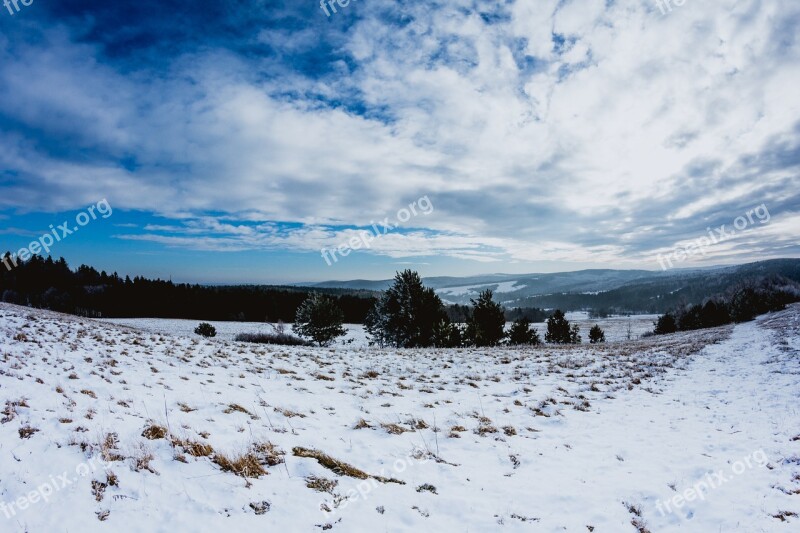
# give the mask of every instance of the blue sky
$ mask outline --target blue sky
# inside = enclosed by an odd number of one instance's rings
[[[282,282],[387,277],[408,266],[430,275],[552,271],[602,267],[660,269],[657,257],[763,204],[770,210],[769,223],[758,223],[679,266],[738,263],[774,257],[800,257],[800,46],[798,42],[800,5],[792,0],[689,2],[663,14],[654,1],[572,0],[430,2],[355,0],[327,18],[316,1],[37,1],[13,14],[0,9],[0,248],[14,251],[105,198],[113,208],[113,216],[98,219],[52,247],[51,254],[110,271],[196,282]],[[334,248],[425,196],[433,206],[329,267],[319,250]]]

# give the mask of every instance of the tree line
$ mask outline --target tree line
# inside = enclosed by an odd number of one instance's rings
[[[468,346],[488,347],[501,344],[516,345],[538,345],[542,342],[538,332],[532,328],[530,319],[522,313],[512,324],[508,332],[505,331],[506,313],[502,306],[493,300],[492,290],[482,291],[477,298],[471,300],[472,307],[460,306],[457,315],[459,321],[455,322],[440,298],[433,289],[424,286],[418,273],[410,270],[397,273],[392,284],[378,299],[368,314],[365,323],[366,330],[375,344],[400,348],[439,347],[445,348]],[[344,334],[334,303],[326,296],[314,295],[308,299],[297,313],[294,328],[298,335],[311,338],[321,345],[330,344],[336,337]],[[578,325],[571,325],[561,310],[556,310],[547,320],[546,343],[573,344],[582,342]],[[590,330],[590,342],[605,342],[604,332],[596,325]]]
[[[685,304],[660,316],[654,325],[654,334],[667,334],[679,331],[687,331],[715,327],[727,324],[744,322],[752,320],[757,316],[765,313],[784,309],[789,303],[800,301],[800,286],[795,282],[778,275],[761,277],[741,281],[723,293],[708,298],[701,304]]]
[[[84,264],[72,271],[63,258],[56,260],[35,255],[26,261],[21,261],[12,269],[0,268],[0,299],[5,302],[91,317],[122,318],[148,317],[153,318],[178,318],[220,321],[291,322],[300,306],[312,291],[303,288],[246,285],[236,286],[212,286],[180,284],[158,279],[153,280],[138,276],[133,279],[102,272]],[[320,289],[333,298],[348,323],[362,323],[376,300],[375,294],[370,291],[342,289]]]
[[[116,273],[108,274],[85,264],[72,271],[63,257],[56,260],[35,255],[26,261],[19,259],[17,266],[11,269],[0,267],[0,301],[91,317],[120,318],[177,318],[219,321],[292,322],[302,303],[314,292],[331,296],[342,312],[345,323],[363,324],[377,300],[378,292],[358,289],[315,288],[253,285],[219,286],[180,284],[158,279],[149,279],[139,276],[122,278]],[[543,309],[517,309],[506,310],[506,317],[509,321],[524,316],[535,322],[542,322],[548,316]],[[451,322],[465,322],[470,310],[468,306],[448,305],[445,310]]]

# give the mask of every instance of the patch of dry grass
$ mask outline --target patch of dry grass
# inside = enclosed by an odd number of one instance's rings
[[[389,433],[395,435],[399,435],[408,432],[413,431],[397,424],[391,423],[382,423],[381,426],[384,429]]]
[[[322,477],[310,476],[305,478],[306,484],[307,487],[316,491],[321,492],[333,494],[334,489],[338,486],[338,481],[329,479]]]
[[[24,426],[19,428],[18,432],[20,439],[27,439],[37,432],[41,431],[29,425]]]
[[[155,474],[159,474],[150,464],[155,457],[143,443],[140,443],[130,458],[131,460],[131,465],[134,471],[139,472],[144,470]]]
[[[233,403],[228,405],[228,406],[224,411],[224,413],[229,414],[235,412],[239,412],[247,415],[251,417],[250,418],[254,420],[258,420],[259,418],[258,416],[252,413],[241,405]]]
[[[195,411],[196,409],[191,407],[185,403],[181,402],[178,403],[179,408],[182,412],[187,413]]]
[[[362,418],[355,424],[354,429],[370,429],[373,427],[363,418]]]
[[[181,439],[173,436],[171,440],[173,446],[182,448],[186,453],[194,457],[206,457],[211,456],[214,452],[213,447],[205,443],[201,443],[188,439]]]
[[[364,480],[372,478],[384,483],[392,483],[405,484],[405,482],[395,479],[371,475],[347,463],[338,460],[318,450],[300,447],[296,447],[292,449],[294,456],[315,459],[322,466],[341,476],[346,476]]]
[[[222,471],[231,473],[246,478],[257,478],[269,474],[261,464],[259,458],[253,452],[249,452],[236,456],[227,456],[218,452],[213,457],[212,461],[220,467]]]
[[[150,440],[162,439],[166,437],[168,433],[167,428],[156,424],[150,424],[143,430],[142,436]]]

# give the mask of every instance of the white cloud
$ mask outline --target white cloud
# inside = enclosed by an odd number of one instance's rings
[[[341,39],[355,66],[337,65],[343,75],[310,79],[296,72],[276,79],[254,75],[254,63],[219,49],[178,59],[159,79],[136,73],[123,75],[96,61],[100,50],[71,42],[62,28],[49,31],[49,47],[32,46],[21,55],[1,54],[0,93],[14,120],[46,128],[52,138],[72,139],[76,147],[105,157],[65,159],[10,132],[4,132],[0,163],[28,178],[8,186],[0,206],[66,210],[106,196],[117,209],[141,209],[191,221],[161,236],[168,228],[144,228],[152,234],[126,237],[204,249],[270,246],[307,250],[336,241],[345,234],[327,229],[335,225],[366,225],[425,193],[437,204],[437,216],[426,219],[426,232],[386,236],[372,252],[397,257],[440,254],[480,260],[532,260],[550,259],[621,262],[637,255],[632,242],[642,243],[641,226],[657,230],[685,218],[687,223],[718,206],[754,202],[782,180],[797,184],[790,171],[765,172],[758,181],[734,182],[731,176],[745,154],[759,154],[778,137],[796,146],[800,101],[793,95],[800,81],[797,41],[774,38],[781,18],[798,17],[798,3],[789,0],[690,2],[665,16],[647,2],[588,0],[516,1],[507,16],[488,22],[471,10],[424,3],[407,5],[408,25],[387,24],[384,14],[391,4],[377,0],[359,5],[359,20]],[[257,39],[290,52],[313,47],[313,34],[261,31]],[[240,220],[299,222],[308,226],[291,230],[237,225]],[[542,213],[528,204],[558,206],[559,214]],[[210,212],[226,213],[229,224],[201,216]],[[699,162],[707,162],[709,171],[686,177]],[[568,39],[559,51],[553,41],[554,31]],[[320,96],[346,105],[320,104]]]

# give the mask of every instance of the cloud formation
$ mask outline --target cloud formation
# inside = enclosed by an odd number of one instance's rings
[[[793,0],[693,2],[663,15],[654,2],[587,0],[401,2],[384,0],[354,3],[328,19],[312,2],[214,2],[196,10],[186,1],[122,1],[104,5],[68,0],[55,6],[37,3],[21,15],[3,18],[0,42],[0,209],[16,213],[75,209],[104,196],[119,210],[137,210],[168,219],[169,223],[117,228],[116,238],[205,251],[263,250],[312,251],[333,246],[424,194],[431,198],[437,213],[379,241],[369,252],[394,258],[436,256],[495,263],[562,261],[655,267],[654,255],[764,202],[774,216],[767,230],[728,243],[703,260],[720,263],[800,254],[797,227],[800,204],[800,50],[797,40],[800,6]]]

